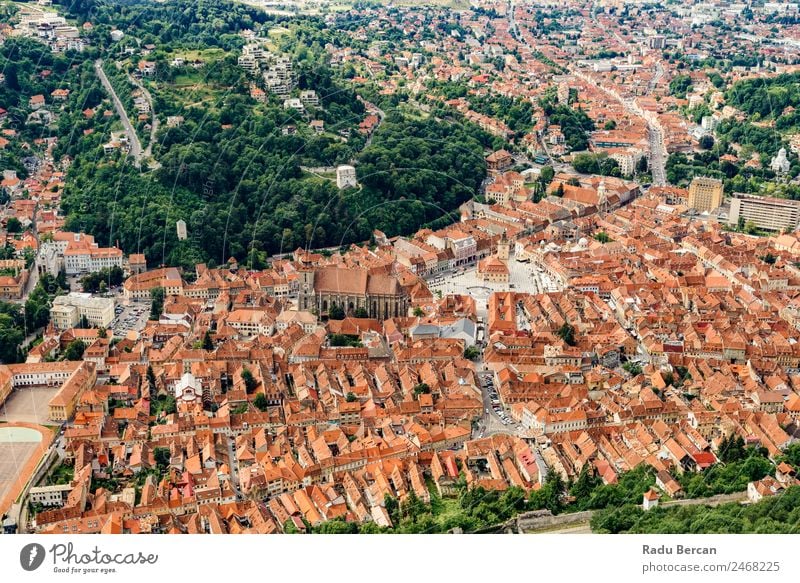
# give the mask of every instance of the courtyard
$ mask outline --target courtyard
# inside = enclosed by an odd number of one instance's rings
[[[61,387],[26,387],[13,390],[4,403],[0,408],[0,422],[20,422],[47,425],[52,423],[49,419],[49,403],[53,396],[59,391]]]

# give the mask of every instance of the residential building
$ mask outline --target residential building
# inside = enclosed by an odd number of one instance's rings
[[[689,189],[687,202],[689,207],[700,212],[709,212],[715,210],[721,206],[724,198],[723,184],[721,180],[707,177],[695,177],[690,184]]]

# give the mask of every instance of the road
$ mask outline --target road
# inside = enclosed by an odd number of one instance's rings
[[[521,39],[519,28],[516,22],[514,13],[515,9],[514,0],[509,0],[507,10],[509,25],[509,31],[512,36],[515,40],[520,41]]]
[[[227,443],[231,483],[239,501],[245,498],[244,497],[240,489],[238,471],[238,463],[235,450],[235,437],[231,436],[227,436]]]
[[[649,82],[646,92],[646,95],[650,95],[663,77],[664,75],[664,69],[661,61],[657,61],[655,73]]]
[[[115,92],[102,67],[103,63],[102,59],[97,59],[94,64],[95,71],[106,91],[110,94],[116,110],[121,120],[130,145],[129,153],[133,157],[135,166],[139,167],[143,156],[143,150],[141,144],[122,103]]]
[[[501,433],[514,435],[519,426],[513,423],[509,424],[504,424],[500,417],[494,410],[492,405],[490,392],[493,388],[493,373],[490,371],[481,371],[482,365],[482,360],[477,363],[478,375],[481,382],[481,397],[484,410],[481,418],[479,421],[473,437],[477,438],[486,437]]]
[[[159,126],[159,121],[155,111],[152,97],[149,91],[136,79],[129,74],[128,77],[131,83],[141,90],[145,98],[148,102],[150,110],[151,124],[150,134],[148,144],[142,153],[143,158],[148,159],[152,156],[152,147],[155,142],[157,133]],[[156,165],[160,167],[160,163]]]
[[[616,89],[606,87],[590,76],[573,68],[570,72],[575,76],[592,85],[605,93],[610,97],[620,102],[628,112],[643,119],[647,125],[648,141],[650,153],[650,168],[654,186],[666,186],[666,175],[665,166],[667,157],[664,142],[664,135],[657,115],[653,112],[643,110],[635,99],[626,99],[621,96]]]
[[[653,180],[653,185],[658,186],[662,186],[666,185],[666,168],[665,170],[667,156],[661,127],[657,120],[648,120],[648,140],[650,152],[650,168]]]

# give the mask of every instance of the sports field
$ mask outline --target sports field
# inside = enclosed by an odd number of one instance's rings
[[[39,461],[46,451],[52,438],[52,432],[46,428],[31,424],[21,423],[0,424],[0,514],[5,513],[15,500],[35,469]]]

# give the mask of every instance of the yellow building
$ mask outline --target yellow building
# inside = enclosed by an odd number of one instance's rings
[[[700,212],[713,211],[721,206],[724,198],[723,185],[721,180],[705,177],[695,177],[690,184],[688,196],[688,206]]]
[[[93,362],[83,361],[62,386],[49,402],[49,416],[52,421],[57,421],[62,422],[71,418],[74,413],[81,396],[85,391],[94,387],[96,380],[96,367]]]
[[[478,279],[484,282],[507,284],[509,283],[510,276],[508,268],[505,263],[496,256],[490,256],[478,262],[477,275]]]

